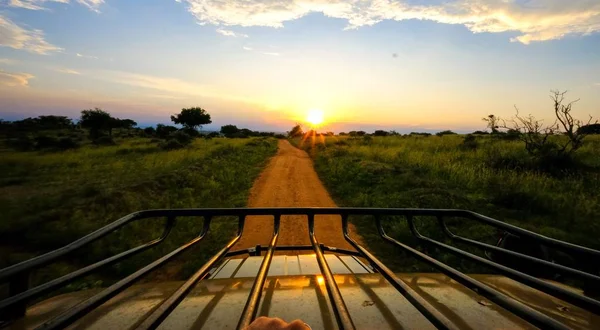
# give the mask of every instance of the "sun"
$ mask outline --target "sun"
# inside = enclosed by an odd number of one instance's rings
[[[314,126],[317,126],[323,123],[324,119],[324,114],[322,110],[318,109],[312,109],[310,110],[309,110],[306,118],[307,122]]]

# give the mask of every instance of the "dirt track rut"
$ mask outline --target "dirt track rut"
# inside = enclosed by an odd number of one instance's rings
[[[268,165],[255,182],[251,190],[248,203],[248,207],[335,207],[336,205],[319,179],[315,171],[311,160],[307,153],[293,146],[286,140],[279,140],[277,153],[270,161]],[[272,217],[264,216],[247,217],[244,233],[234,249],[248,248],[260,244],[264,247],[268,246],[273,230]],[[282,216],[281,221],[280,235],[277,245],[310,245],[306,216]],[[341,226],[341,220],[339,216],[315,216],[315,231],[317,239],[320,243],[341,248],[352,249],[343,237]],[[286,254],[297,253],[300,251],[285,251]],[[353,234],[353,238],[360,239],[357,235]],[[351,227],[351,233],[355,229]]]

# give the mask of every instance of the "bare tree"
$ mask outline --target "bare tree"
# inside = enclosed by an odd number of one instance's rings
[[[537,120],[533,115],[521,116],[518,109],[515,105],[516,115],[508,121],[496,118],[501,124],[497,127],[519,132],[519,139],[525,143],[526,150],[531,154],[554,152],[558,154],[568,155],[574,152],[582,146],[586,132],[578,129],[585,124],[577,119],[573,118],[571,113],[573,104],[580,100],[565,103],[565,96],[568,91],[562,92],[553,89],[550,96],[554,103],[554,111],[556,119],[552,125],[544,125],[543,120]],[[568,139],[554,139],[550,136],[564,134]],[[483,119],[490,123],[491,116]],[[593,121],[591,116],[586,125],[588,125]]]
[[[592,117],[590,116],[588,121],[585,124],[580,120],[573,118],[571,113],[573,104],[579,101],[579,99],[565,104],[565,95],[568,91],[561,92],[557,90],[552,90],[550,97],[554,103],[554,109],[557,120],[556,124],[558,129],[559,125],[564,129],[564,133],[568,138],[567,142],[561,146],[561,152],[565,152],[569,153],[575,151],[581,147],[586,134],[585,130],[579,130],[582,126],[592,124]]]
[[[491,133],[498,133],[499,124],[500,118],[495,116],[494,114],[491,114],[486,117],[482,118],[483,121],[487,122],[487,127],[491,129]]]

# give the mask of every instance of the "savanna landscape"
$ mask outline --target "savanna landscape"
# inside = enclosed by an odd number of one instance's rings
[[[457,328],[595,329],[600,327],[600,2],[585,0],[418,0],[305,1],[239,0],[126,1],[122,0],[0,0],[0,329],[213,329],[264,330]]]

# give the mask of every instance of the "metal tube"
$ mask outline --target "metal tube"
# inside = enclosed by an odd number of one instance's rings
[[[238,235],[233,239],[207,262],[182,285],[167,299],[160,304],[141,324],[135,328],[139,330],[144,329],[156,329],[180,303],[191,290],[197,282],[204,278],[211,268],[224,257],[227,252],[241,237],[241,232],[238,232]]]
[[[555,270],[564,274],[568,274],[581,279],[598,283],[600,283],[600,277],[583,271],[558,264],[520,253],[495,246],[474,240],[457,235],[450,231],[442,217],[440,216],[438,220],[443,232],[451,239],[473,246],[503,254],[532,263],[537,265]]]
[[[406,251],[421,260],[432,265],[448,276],[470,289],[487,298],[537,327],[544,329],[569,329],[567,326],[547,316],[484,284],[445,264],[388,236],[383,229],[380,219],[377,219],[377,226],[381,237]]]
[[[411,216],[408,221],[411,230],[415,236],[419,239],[435,246],[439,248],[444,249],[456,255],[486,266],[496,270],[502,274],[517,281],[549,294],[574,305],[588,310],[596,314],[600,314],[600,302],[590,298],[577,294],[570,290],[565,289],[548,283],[532,276],[483,258],[424,236],[418,231]]]
[[[105,302],[130,286],[136,281],[140,279],[145,275],[199,242],[204,238],[208,230],[210,220],[207,216],[202,231],[199,236],[188,242],[164,256],[107,288],[99,293],[84,301],[60,315],[44,323],[40,326],[35,330],[48,329],[61,329],[66,327],[92,310]]]
[[[137,247],[105,259],[96,263],[92,264],[63,276],[33,288],[19,294],[0,301],[0,311],[14,304],[23,303],[40,296],[62,285],[75,280],[95,270],[115,263],[125,258],[132,256],[156,245],[160,243],[169,235],[174,223],[174,218],[168,218],[166,227],[160,237]]]
[[[368,260],[371,265],[397,290],[426,318],[438,329],[460,329],[440,312],[404,282],[396,277],[392,271],[367,250],[361,246],[349,236],[348,225],[348,217],[345,213],[342,217],[342,224],[344,236],[347,241],[362,254],[364,258]]]
[[[240,317],[237,328],[241,330],[250,324],[256,316],[257,308],[262,292],[276,246],[279,235],[280,223],[280,215],[274,215],[274,231],[267,253],[266,253],[254,282],[247,301]]]
[[[314,233],[314,214],[310,213],[308,217],[309,237],[316,255],[317,260],[326,286],[334,314],[340,329],[356,329],[350,317],[348,310],[333,276],[317,240]]]
[[[321,249],[324,251],[328,251],[340,254],[356,256],[361,257],[362,255],[358,252],[345,249],[340,249],[333,247],[321,245]],[[303,250],[313,250],[312,245],[287,245],[285,246],[276,246],[275,250],[278,251]],[[230,257],[245,254],[250,254],[249,248],[240,250],[231,251],[226,254],[226,257]]]

